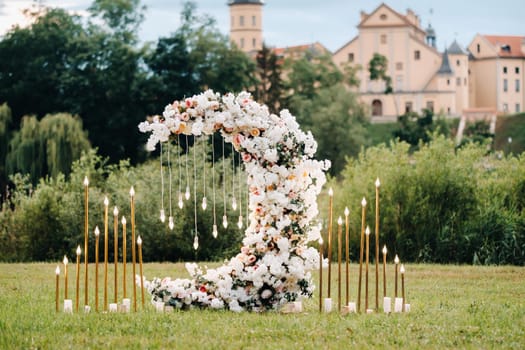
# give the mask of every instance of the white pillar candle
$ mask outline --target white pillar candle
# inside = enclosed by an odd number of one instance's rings
[[[155,308],[157,312],[164,312],[164,302],[160,301],[159,303],[159,301],[155,303]]]
[[[295,301],[294,303],[293,301],[294,307],[294,312],[299,313],[301,313],[303,311],[302,302],[300,301]]]
[[[84,312],[86,313],[90,313],[91,309],[92,308],[88,305],[85,305],[84,308]]]
[[[326,313],[330,313],[332,310],[332,299],[330,298],[325,298],[324,301],[324,312]]]
[[[64,313],[71,313],[73,312],[73,308],[72,301],[71,299],[65,299],[64,302]]]
[[[122,304],[122,312],[126,313],[130,312],[130,310],[131,300],[128,298],[124,298]]]
[[[348,306],[349,308],[349,312],[353,313],[357,312],[356,305],[356,303],[354,302],[349,302]]]
[[[410,312],[410,304],[405,304],[405,312]]]
[[[383,300],[383,309],[384,313],[390,313],[391,311],[391,298],[389,297],[384,297]]]
[[[367,309],[366,312],[367,314],[371,314],[375,311],[372,309]]]
[[[109,306],[109,312],[116,312],[118,311],[117,307],[117,303],[110,303]]]
[[[403,300],[403,298],[395,298],[394,311],[394,312],[398,313],[402,312]]]

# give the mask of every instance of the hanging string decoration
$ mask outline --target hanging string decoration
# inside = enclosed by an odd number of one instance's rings
[[[165,142],[175,135],[179,134],[200,136],[220,132],[225,142],[232,143],[241,156],[245,167],[249,192],[249,221],[240,253],[218,268],[202,270],[195,264],[186,264],[192,279],[155,279],[145,282],[154,302],[161,302],[181,308],[188,308],[192,305],[201,307],[224,308],[234,311],[250,310],[259,311],[275,309],[302,296],[311,297],[314,287],[310,271],[319,266],[319,256],[316,249],[307,244],[320,238],[320,227],[314,220],[318,214],[316,199],[326,181],[325,172],[331,163],[313,159],[317,145],[310,132],[306,133],[301,130],[294,117],[285,109],[278,115],[268,113],[268,108],[255,102],[248,93],[220,95],[210,91],[167,105],[162,116],[155,117],[152,122],[144,122],[139,125],[140,131],[151,133],[147,145],[148,149],[153,150],[158,142]]]
[[[211,139],[212,147],[212,186],[213,214],[213,221],[212,234],[214,238],[218,238],[218,233],[216,215],[216,197],[215,176],[215,156],[214,137],[214,133],[212,133],[212,141]]]

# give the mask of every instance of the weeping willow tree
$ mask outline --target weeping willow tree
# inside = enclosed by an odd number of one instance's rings
[[[41,178],[47,176],[55,177],[59,174],[69,175],[72,162],[80,158],[82,152],[91,148],[86,132],[82,128],[82,123],[80,119],[69,114],[61,113],[62,114],[46,115],[40,122],[33,116],[27,116],[22,119],[20,130],[14,134],[9,144],[6,165],[8,174],[20,173],[29,174],[34,184]]]

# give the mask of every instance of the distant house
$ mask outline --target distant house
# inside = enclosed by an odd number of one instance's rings
[[[356,90],[362,102],[369,106],[371,115],[392,117],[412,111],[420,113],[424,109],[429,109],[437,113],[452,115],[460,115],[463,109],[468,107],[468,54],[455,42],[442,54],[435,47],[435,33],[431,25],[426,31],[421,28],[419,19],[413,11],[407,10],[406,15],[400,14],[385,4],[382,4],[369,14],[361,12],[361,20],[357,27],[359,34],[333,54],[333,61],[340,66],[348,64],[361,67],[358,73],[360,84]],[[385,81],[370,81],[369,63],[376,52],[388,60],[387,74],[391,79],[393,92],[385,94]]]
[[[491,108],[504,113],[517,113],[525,111],[525,84],[525,36],[502,36],[477,34],[468,47],[470,54],[469,66],[470,70],[470,87],[469,98],[471,106]]]
[[[263,15],[262,9],[265,1],[259,0],[229,0],[228,4],[230,8],[230,41],[236,45],[241,50],[253,56],[258,51],[262,49],[263,45],[263,31],[262,27]]]

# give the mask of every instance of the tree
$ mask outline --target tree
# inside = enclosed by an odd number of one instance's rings
[[[365,143],[367,130],[363,127],[368,123],[364,116],[364,110],[357,100],[354,94],[348,90],[346,82],[353,80],[344,73],[353,74],[353,71],[342,72],[334,65],[329,56],[313,57],[306,56],[299,60],[289,60],[286,64],[288,77],[284,84],[287,88],[287,105],[304,129],[311,131],[318,144],[317,158],[322,159],[328,159],[332,161],[332,166],[330,170],[330,175],[337,175],[344,167],[346,156],[354,156],[358,154],[360,146]]]
[[[257,68],[257,76],[259,81],[255,89],[255,95],[256,99],[268,106],[271,113],[278,113],[280,108],[283,104],[283,88],[281,64],[276,54],[265,45],[263,45],[263,48],[257,52],[256,58]]]
[[[9,144],[12,132],[11,129],[12,120],[11,111],[7,104],[5,103],[0,106],[0,195],[6,194],[3,192],[6,187],[7,183],[7,175],[5,167],[8,149]]]
[[[82,152],[89,149],[90,145],[80,119],[67,114],[58,114],[54,115],[48,115],[39,122],[34,116],[24,117],[20,131],[15,133],[9,145],[9,151],[7,155],[7,172],[13,174],[17,172],[30,175],[33,183],[37,183],[40,178],[49,175],[55,178],[60,174],[69,175],[72,163],[80,158]]]

